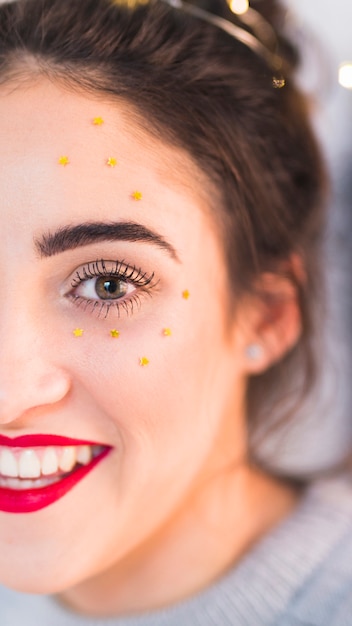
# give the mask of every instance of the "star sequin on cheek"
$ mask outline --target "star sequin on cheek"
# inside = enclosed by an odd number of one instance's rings
[[[163,331],[163,335],[166,336],[171,336],[172,334],[172,332],[170,328],[164,328]]]
[[[148,365],[149,363],[149,361],[147,357],[141,357],[139,360],[139,362],[140,366],[144,367]]]
[[[112,329],[111,331],[110,329],[110,334],[112,338],[118,338],[120,336],[120,332],[118,330],[114,329]]]
[[[137,200],[135,201],[140,201],[142,198],[142,193],[139,191],[134,191],[131,195],[132,199]]]
[[[182,297],[187,300],[188,298],[189,300],[190,294],[190,293],[187,289],[182,292]]]
[[[83,335],[84,331],[84,330],[80,328],[77,328],[73,330],[73,335],[76,337],[81,337]]]
[[[108,157],[106,164],[110,167],[115,167],[117,164],[117,159],[114,157]]]
[[[70,161],[69,160],[68,156],[64,156],[64,155],[59,157],[58,162],[60,165],[64,166],[68,165]]]
[[[93,120],[93,125],[97,126],[101,126],[104,122],[103,118],[99,116],[98,117],[94,117]]]

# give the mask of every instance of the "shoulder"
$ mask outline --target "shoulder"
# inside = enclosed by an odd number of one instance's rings
[[[346,476],[318,482],[310,489],[300,508],[287,524],[285,529],[292,532],[292,546],[296,554],[291,556],[297,571],[301,570],[302,576],[292,588],[287,601],[287,605],[274,622],[275,626],[350,626],[352,622],[352,476]]]

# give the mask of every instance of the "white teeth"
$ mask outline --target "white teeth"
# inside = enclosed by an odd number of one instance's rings
[[[104,448],[97,446],[82,445],[80,446],[54,446],[27,448],[0,446],[0,479],[21,479],[23,483],[25,479],[37,480],[41,477],[45,478],[49,477],[60,476],[60,474],[71,472],[77,463],[84,465],[89,464],[93,457],[98,455]]]
[[[19,459],[19,476],[22,478],[38,478],[41,473],[41,465],[38,457],[34,450],[28,449],[22,452]]]
[[[76,463],[76,448],[72,446],[68,447],[64,447],[62,450],[61,459],[60,457],[59,467],[62,471],[67,472],[71,471]]]
[[[92,457],[92,451],[90,446],[86,445],[85,446],[81,446],[78,448],[77,455],[77,462],[83,465],[86,465],[91,461]]]
[[[54,447],[47,447],[44,452],[41,463],[41,471],[44,476],[50,475],[51,474],[55,474],[58,470],[58,460],[56,452]]]
[[[18,468],[16,459],[13,453],[9,449],[4,447],[0,453],[0,471],[1,475],[9,477],[18,477]]]

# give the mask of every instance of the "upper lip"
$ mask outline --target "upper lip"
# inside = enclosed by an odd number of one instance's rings
[[[105,444],[91,441],[65,437],[52,434],[39,434],[23,435],[16,437],[9,437],[0,434],[0,446],[17,447],[28,447],[53,446],[71,446],[86,445],[95,446],[99,445],[109,447]]]

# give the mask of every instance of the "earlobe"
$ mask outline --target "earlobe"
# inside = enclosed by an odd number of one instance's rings
[[[246,341],[244,348],[244,368],[247,374],[260,374],[280,360],[295,346],[299,339],[301,331],[301,318],[296,288],[289,279],[274,275],[265,275],[261,284],[260,295],[250,299],[252,301],[245,306],[246,312],[242,317],[242,327]]]

